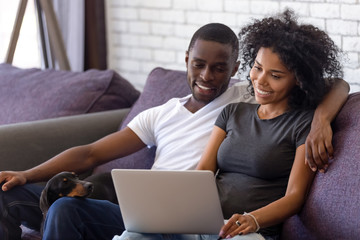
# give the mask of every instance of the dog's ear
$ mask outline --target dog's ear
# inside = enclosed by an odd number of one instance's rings
[[[47,211],[50,206],[49,203],[48,198],[47,194],[48,196],[48,189],[49,188],[45,187],[42,192],[40,198],[40,208],[43,214],[46,214]]]
[[[44,213],[46,213],[51,205],[52,204],[59,198],[62,197],[62,194],[58,194],[52,191],[51,188],[46,186],[42,192],[41,194],[40,201],[40,208],[44,215]]]

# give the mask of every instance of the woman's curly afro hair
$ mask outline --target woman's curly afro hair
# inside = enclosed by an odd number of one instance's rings
[[[330,79],[342,77],[342,67],[338,59],[340,51],[328,35],[323,31],[311,25],[298,24],[295,18],[292,10],[287,9],[282,13],[276,16],[265,18],[261,20],[256,20],[252,23],[242,28],[239,33],[241,62],[242,64],[241,71],[246,71],[253,66],[255,60],[260,47],[271,48],[274,53],[276,53],[286,67],[294,74],[298,84],[290,95],[289,104],[290,108],[312,108],[316,107],[326,93],[332,82]],[[249,77],[250,85],[250,93],[255,94]]]

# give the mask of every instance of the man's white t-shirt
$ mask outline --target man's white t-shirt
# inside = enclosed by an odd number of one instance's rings
[[[127,126],[133,130],[144,143],[150,147],[157,146],[155,160],[152,169],[161,170],[186,170],[195,169],[200,159],[209,138],[215,122],[222,109],[228,104],[235,102],[254,102],[254,100],[247,91],[247,84],[241,83],[236,83],[220,96],[193,114],[185,108],[184,105],[192,95],[189,95],[183,98],[173,98],[164,104],[144,111],[135,117]]]

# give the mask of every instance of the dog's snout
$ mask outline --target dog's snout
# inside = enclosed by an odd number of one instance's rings
[[[92,183],[90,182],[86,182],[88,183],[85,183],[84,187],[86,188],[89,193],[91,193],[93,191],[94,187]]]

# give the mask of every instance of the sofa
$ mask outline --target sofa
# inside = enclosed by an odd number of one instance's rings
[[[26,169],[33,166],[32,159],[39,158],[41,161],[53,156],[43,149],[61,150],[71,146],[69,140],[54,143],[52,139],[48,139],[44,142],[40,132],[35,129],[38,123],[33,121],[45,121],[44,125],[53,122],[45,120],[61,118],[68,116],[86,116],[86,114],[120,109],[129,109],[138,98],[141,93],[127,80],[112,70],[97,70],[93,69],[83,72],[73,72],[49,69],[43,70],[37,68],[23,69],[5,63],[0,65],[0,126],[7,126],[3,129],[11,134],[11,138],[15,141],[23,142],[24,149],[30,148],[31,154],[19,156],[17,144],[4,146],[8,143],[0,140],[2,146],[0,150],[2,157],[0,164],[1,171],[8,166],[8,161],[12,161],[17,158],[24,158],[28,161],[14,161],[10,168],[15,170]],[[101,114],[105,125],[94,127],[91,131],[85,130],[82,136],[94,140],[99,138],[99,131],[103,135],[117,129],[105,121],[113,119]],[[71,129],[71,124],[64,129],[55,125],[46,133],[53,135]],[[34,141],[26,137],[37,136]],[[30,121],[31,128],[25,128]],[[27,134],[21,131],[23,125]],[[45,154],[40,157],[37,153]],[[83,124],[83,131],[87,125]]]
[[[0,142],[1,146],[0,155],[0,170],[17,169],[23,169],[39,164],[50,157],[71,146],[89,143],[105,135],[125,127],[130,120],[140,112],[148,108],[162,104],[172,97],[181,97],[190,93],[185,72],[159,68],[155,68],[149,75],[144,88],[136,102],[129,108],[48,119],[44,120],[11,124],[0,126]],[[334,121],[333,126],[334,135],[333,142],[335,153],[328,170],[325,174],[318,173],[304,206],[300,213],[288,219],[284,224],[281,239],[289,240],[306,239],[358,239],[360,234],[360,178],[360,93],[352,93]],[[97,167],[87,174],[106,172],[114,168],[148,168],[152,165],[155,152],[155,148],[146,148],[138,152]],[[24,227],[23,239],[39,239],[39,234]]]

